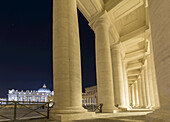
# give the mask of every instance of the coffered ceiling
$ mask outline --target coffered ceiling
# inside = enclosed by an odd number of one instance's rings
[[[140,73],[145,59],[145,55],[147,51],[147,47],[146,36],[150,29],[148,25],[149,21],[148,19],[147,0],[77,0],[77,4],[78,8],[89,22],[90,23],[89,25],[99,18],[103,13],[108,15],[108,19],[110,20],[111,24],[112,25],[110,31],[109,29],[110,37],[110,44],[111,46],[117,43],[121,44],[123,48],[124,58],[126,60],[127,64],[126,68],[127,70],[129,84],[130,84],[137,80],[138,76]]]

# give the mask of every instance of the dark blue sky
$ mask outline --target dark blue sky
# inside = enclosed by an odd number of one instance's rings
[[[52,61],[52,0],[31,0],[27,1],[21,0],[4,0],[0,2],[0,97],[7,97],[7,93],[9,89],[28,90],[36,90],[41,87],[44,83],[52,90],[53,84]],[[78,10],[78,14],[80,33],[80,37],[82,65],[82,74],[83,88],[94,85],[96,84],[95,61],[95,51],[94,32],[90,28],[87,21]]]

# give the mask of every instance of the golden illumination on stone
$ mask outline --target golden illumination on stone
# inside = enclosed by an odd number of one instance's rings
[[[53,119],[57,118],[60,120],[63,118],[70,120],[76,120],[77,116],[81,115],[77,118],[81,119],[84,117],[95,117],[82,108],[81,77],[81,69],[79,36],[77,14],[77,6],[88,21],[90,26],[95,33],[96,64],[97,84],[97,89],[98,103],[103,103],[103,113],[107,113],[114,114],[114,112],[129,111],[152,111],[161,107],[160,111],[166,112],[165,119],[170,112],[169,105],[170,101],[169,89],[165,90],[169,85],[169,76],[168,72],[170,68],[168,66],[169,42],[169,18],[163,15],[164,11],[168,15],[170,1],[166,0],[164,3],[158,0],[150,0],[148,5],[148,0],[86,0],[53,0],[53,58],[54,80],[54,95],[55,107],[52,113]],[[146,117],[150,119],[152,115],[158,116],[159,112],[159,109],[157,114],[150,114]],[[148,11],[148,6],[150,10],[150,17]],[[155,15],[155,10],[159,14]],[[159,30],[159,24],[160,23],[161,27]],[[160,97],[160,104],[159,101],[159,95]]]

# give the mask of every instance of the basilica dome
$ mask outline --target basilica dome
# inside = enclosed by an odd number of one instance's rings
[[[50,93],[52,91],[48,89],[47,90],[45,83],[42,88],[38,89],[38,92],[43,92]]]

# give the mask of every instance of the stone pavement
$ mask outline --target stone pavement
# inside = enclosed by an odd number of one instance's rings
[[[97,113],[96,112],[95,117],[82,120],[65,121],[63,122],[146,122],[145,119],[145,115],[148,113],[152,113],[150,112],[120,112],[118,113]],[[18,121],[21,122],[51,122],[47,119],[38,119],[34,120],[28,120]],[[54,122],[58,122],[60,121],[56,121]]]

